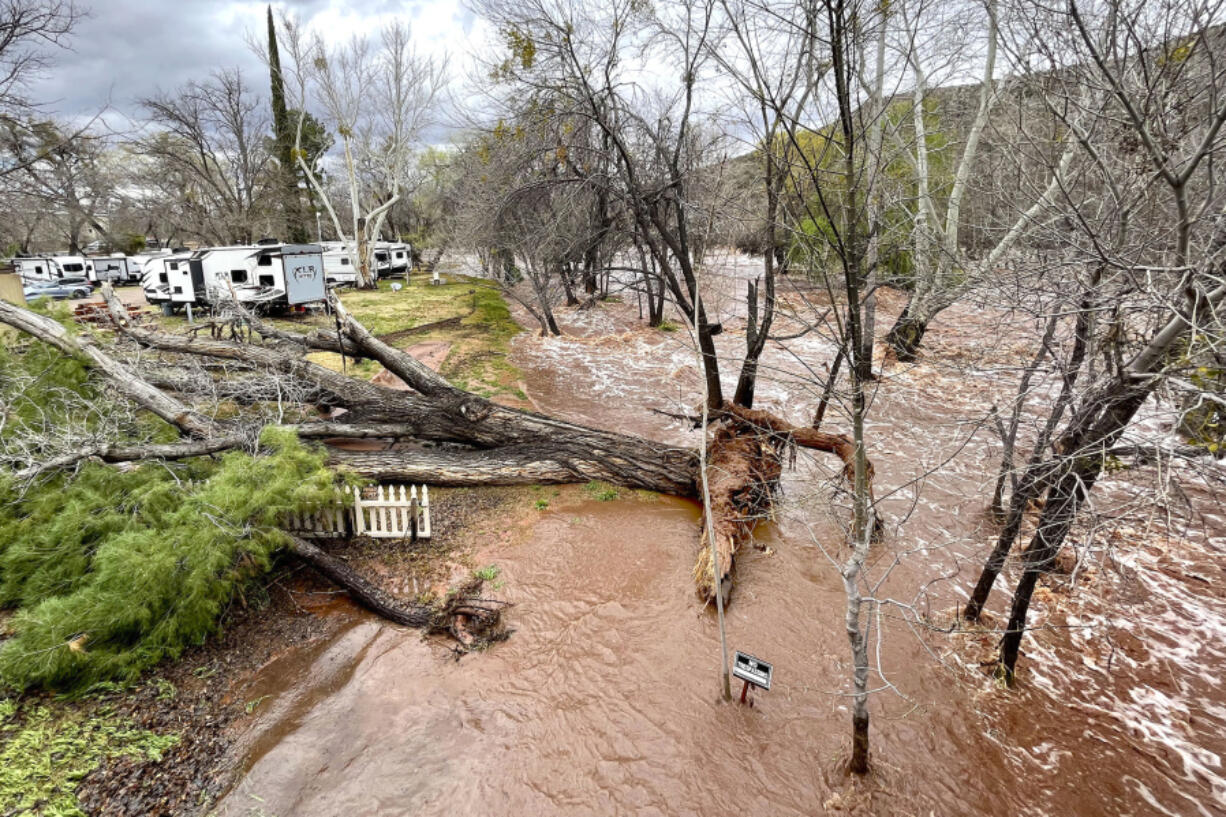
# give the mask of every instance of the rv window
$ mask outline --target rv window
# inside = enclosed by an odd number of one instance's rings
[[[173,288],[173,293],[176,294],[182,294],[182,287],[177,286]]]
[[[165,284],[168,283],[168,278],[166,273],[162,271],[158,276],[159,283]]]
[[[71,264],[64,264],[62,269],[66,272],[81,272],[83,269],[83,264],[78,264],[73,263]]]
[[[274,275],[261,275],[259,278],[259,284],[262,286],[266,286],[270,287],[274,286]]]
[[[169,262],[168,265],[169,269],[174,270],[178,270],[178,262],[176,261],[172,261],[174,262]]]
[[[342,257],[341,260],[341,264],[344,265],[349,265],[351,260],[347,257]]]
[[[42,274],[43,270],[42,266],[36,265],[35,268],[35,273],[38,274]]]
[[[258,263],[259,266],[271,266],[272,260],[271,256],[267,255],[264,255],[259,258]]]
[[[234,269],[230,271],[231,279],[233,283],[246,283],[248,280],[248,271],[244,269]]]

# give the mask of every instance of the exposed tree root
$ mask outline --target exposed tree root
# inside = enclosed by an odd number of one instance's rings
[[[668,447],[648,439],[587,427],[500,405],[455,387],[415,357],[374,336],[347,312],[336,295],[330,297],[340,332],[288,333],[244,312],[244,319],[260,341],[177,335],[134,324],[108,284],[102,291],[118,334],[139,346],[160,352],[154,359],[130,352],[130,344],[101,345],[93,335],[71,335],[52,319],[0,301],[0,321],[88,361],[119,393],[178,428],[185,440],[164,445],[111,443],[59,454],[22,472],[27,478],[92,457],[110,461],[193,456],[254,444],[263,418],[220,420],[198,413],[191,402],[224,398],[244,406],[289,399],[300,407],[345,408],[344,422],[315,422],[293,425],[300,436],[326,440],[337,437],[387,437],[419,443],[389,451],[358,452],[329,447],[329,463],[371,478],[448,485],[572,483],[597,480],[686,497],[699,495],[698,458],[694,450]],[[716,425],[707,472],[715,535],[720,545],[720,586],[727,595],[736,548],[749,537],[757,520],[768,514],[783,465],[783,452],[798,446],[834,453],[844,461],[844,475],[853,482],[855,445],[847,437],[791,424],[767,412],[725,404],[712,417]],[[333,351],[377,361],[409,387],[406,392],[339,374],[304,358],[310,350]],[[373,610],[409,626],[436,627],[430,610],[395,606],[334,560],[330,574]],[[480,607],[448,609],[446,628],[463,641],[473,629],[484,630],[490,612]],[[695,576],[701,596],[713,599],[709,543],[704,541]],[[184,371],[185,361],[208,361],[201,371]],[[301,552],[316,558],[327,555],[307,543]]]
[[[480,578],[476,578],[437,605],[398,601],[371,583],[343,562],[305,539],[291,536],[291,551],[348,592],[355,602],[381,617],[399,624],[433,633],[446,632],[453,636],[466,650],[505,639],[507,634],[501,614],[510,604],[504,601],[482,598],[478,595],[483,583]]]
[[[769,514],[772,495],[782,471],[782,452],[788,446],[784,437],[763,433],[743,423],[733,421],[719,424],[710,442],[707,485],[712,519],[710,528],[718,543],[720,586],[726,604],[730,597],[732,567],[735,553],[741,543],[748,540],[758,520]],[[714,600],[712,553],[704,525],[699,556],[693,573],[699,595],[705,600]]]
[[[708,493],[713,520],[711,527],[718,543],[720,586],[726,604],[729,600],[735,554],[741,544],[748,540],[758,520],[769,516],[772,499],[782,472],[783,455],[798,446],[834,453],[844,461],[844,477],[854,485],[855,469],[855,443],[845,436],[792,425],[766,411],[749,409],[726,403],[715,417],[718,421],[710,446],[708,470]],[[704,532],[698,557],[693,573],[698,593],[706,601],[714,600],[712,552]],[[872,467],[869,463],[868,476],[871,497]],[[879,531],[879,520],[873,526]]]

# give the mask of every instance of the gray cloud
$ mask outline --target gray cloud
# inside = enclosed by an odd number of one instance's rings
[[[266,93],[265,67],[246,45],[246,33],[264,36],[264,4],[234,0],[94,0],[87,14],[74,31],[70,49],[54,54],[52,69],[30,86],[30,95],[50,112],[73,119],[93,115],[109,103],[115,113],[135,117],[140,115],[139,101],[161,90],[170,91],[189,81],[203,79],[220,68],[239,67],[253,87]],[[346,14],[373,17],[400,14],[411,22],[424,12],[430,16],[447,7],[451,27],[461,38],[472,26],[472,17],[457,5],[391,0],[290,0],[273,5],[287,9],[305,23],[332,7],[340,6]]]
[[[32,95],[58,114],[71,117],[90,115],[109,103],[119,112],[135,115],[139,111],[138,100],[161,89],[170,90],[192,79],[202,79],[221,66],[238,66],[246,73],[262,70],[258,60],[245,45],[244,31],[255,30],[262,20],[226,20],[225,3],[191,0],[164,3],[159,0],[98,0],[74,31],[70,50],[56,54],[53,68],[32,87]]]

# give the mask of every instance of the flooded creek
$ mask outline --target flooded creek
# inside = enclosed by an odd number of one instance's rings
[[[456,661],[447,644],[349,610],[338,636],[291,652],[266,668],[251,687],[266,699],[243,741],[242,775],[214,813],[221,815],[698,815],[751,812],[763,815],[862,814],[899,815],[1212,815],[1226,813],[1226,692],[1220,685],[1226,662],[1226,532],[1217,500],[1191,487],[1187,516],[1199,519],[1187,540],[1135,517],[1124,476],[1104,482],[1099,514],[1119,506],[1119,524],[1133,526],[1109,553],[1099,535],[1086,534],[1083,592],[1046,594],[1037,601],[1045,628],[1026,640],[1020,688],[1005,693],[979,668],[996,636],[939,632],[976,577],[984,546],[996,535],[985,514],[999,449],[977,432],[976,419],[1012,385],[1008,367],[977,361],[888,370],[875,398],[869,433],[890,533],[872,557],[881,602],[873,631],[873,776],[853,784],[840,771],[850,745],[849,676],[842,583],[830,560],[843,540],[836,463],[802,455],[786,479],[777,521],[758,526],[758,544],[737,556],[737,587],[728,614],[729,645],[774,663],[775,685],[750,708],[718,701],[719,642],[713,613],[697,604],[691,575],[698,538],[699,508],[688,501],[632,495],[604,503],[569,488],[540,512],[527,506],[515,522],[494,519],[479,561],[500,566],[498,596],[513,602],[510,640]],[[695,445],[695,433],[649,410],[677,411],[693,401],[696,382],[685,337],[636,329],[628,306],[574,316],[566,338],[517,338],[515,356],[532,402],[544,412],[681,445]],[[817,402],[792,355],[773,350],[766,361],[761,403],[800,422]],[[964,334],[933,327],[933,349],[963,348],[982,332],[969,310],[949,319],[972,322]],[[829,343],[814,335],[792,346],[812,362],[824,356]],[[1012,579],[998,585],[989,608],[1000,613]],[[738,342],[734,324],[721,340],[731,354]]]

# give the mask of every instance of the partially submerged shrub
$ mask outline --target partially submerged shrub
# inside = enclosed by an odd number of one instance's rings
[[[607,502],[615,500],[619,498],[620,493],[617,487],[601,481],[591,481],[584,486],[585,490],[590,497],[598,501]]]

